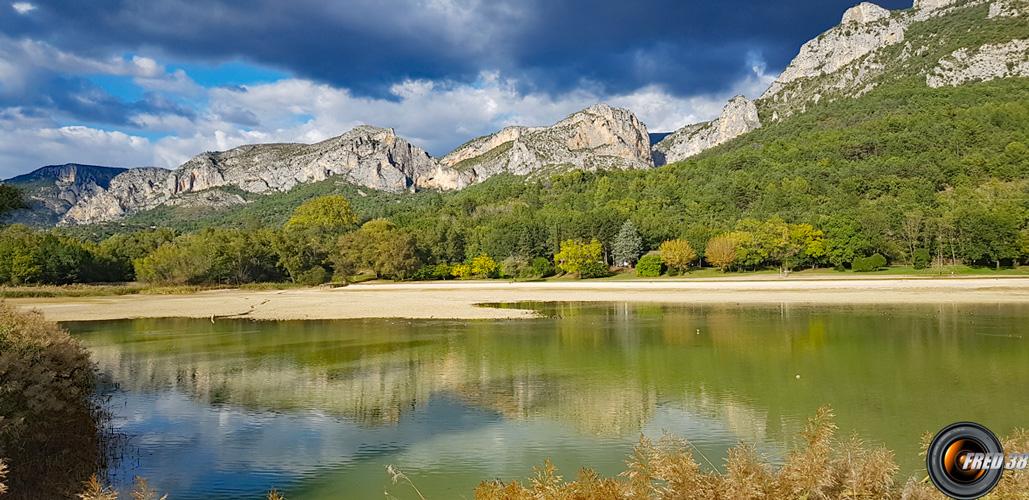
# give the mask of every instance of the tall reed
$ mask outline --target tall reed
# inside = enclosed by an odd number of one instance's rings
[[[839,441],[835,436],[837,429],[831,409],[824,406],[811,418],[802,434],[802,446],[788,454],[784,464],[777,468],[771,465],[750,446],[743,444],[729,450],[723,472],[703,467],[694,459],[693,448],[682,438],[665,436],[655,442],[642,437],[627,461],[625,470],[614,478],[606,478],[590,469],[582,469],[572,482],[565,481],[549,460],[534,470],[534,475],[528,484],[495,480],[481,483],[474,493],[477,500],[596,500],[629,499],[661,500],[672,499],[721,500],[796,499],[819,500],[897,499],[902,500],[946,500],[925,478],[912,478],[900,486],[895,481],[898,469],[892,452],[882,447],[871,447],[856,437]],[[999,485],[986,500],[1029,499],[1029,471],[1007,472]],[[1029,450],[1029,432],[1020,429],[1005,441],[1005,450]]]

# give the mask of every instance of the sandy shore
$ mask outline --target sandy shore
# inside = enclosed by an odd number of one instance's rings
[[[477,304],[528,301],[566,301],[761,304],[992,303],[1029,303],[1029,278],[966,278],[962,279],[782,280],[726,281],[578,282],[515,283],[485,282],[395,284],[364,284],[335,289],[321,288],[269,291],[218,290],[187,295],[139,295],[75,298],[27,298],[6,300],[20,308],[40,310],[48,319],[58,321],[99,320],[151,317],[241,317],[266,320],[309,319],[385,318],[487,319],[532,317],[533,313],[525,310],[482,307]]]

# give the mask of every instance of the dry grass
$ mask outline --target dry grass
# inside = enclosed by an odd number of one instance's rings
[[[94,474],[84,484],[84,490],[75,496],[81,500],[118,500],[119,496],[117,492],[104,483]],[[168,495],[159,496],[159,493],[151,488],[146,480],[136,476],[135,481],[134,488],[130,494],[131,500],[168,500]]]
[[[566,482],[549,460],[534,470],[534,476],[526,486],[518,482],[489,481],[481,483],[474,493],[478,500],[586,500],[641,499],[755,500],[762,499],[853,500],[864,499],[939,500],[945,499],[928,481],[911,479],[900,488],[894,481],[898,469],[892,452],[880,447],[870,447],[857,438],[838,441],[832,411],[824,406],[809,422],[802,436],[804,445],[788,454],[785,464],[776,471],[750,446],[741,444],[729,451],[723,473],[701,467],[695,459],[688,443],[682,439],[666,436],[655,442],[642,437],[627,462],[626,469],[616,478],[606,478],[589,469],[580,470],[574,481]],[[1029,472],[1008,473],[988,499],[1029,499]],[[1029,432],[1019,431],[1005,442],[1006,450],[1029,450]]]
[[[87,351],[65,331],[36,313],[21,313],[0,302],[0,445],[11,471],[6,482],[11,498],[70,498],[85,479],[103,466],[99,431],[103,414],[94,399],[95,371]]]
[[[7,493],[7,488],[4,482],[6,478],[8,470],[7,469],[6,463],[4,460],[0,460],[0,495]]]

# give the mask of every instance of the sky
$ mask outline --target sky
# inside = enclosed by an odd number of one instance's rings
[[[837,24],[846,9],[857,2],[829,0],[731,1],[689,0],[116,0],[0,1],[0,179],[50,164],[79,163],[129,167],[144,166],[175,167],[197,153],[261,142],[315,142],[339,135],[361,123],[387,127],[439,157],[469,139],[511,125],[547,125],[598,101],[632,110],[653,132],[670,131],[689,123],[713,119],[732,95],[759,96],[808,39]],[[910,8],[910,0],[876,2],[889,9]]]

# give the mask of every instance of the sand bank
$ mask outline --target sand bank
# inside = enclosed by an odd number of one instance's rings
[[[1029,278],[964,278],[960,279],[778,280],[657,281],[508,283],[502,282],[462,282],[354,285],[343,288],[319,288],[267,291],[221,290],[185,295],[133,295],[104,297],[7,299],[19,308],[40,310],[48,319],[58,321],[101,320],[152,317],[176,317],[217,318],[240,317],[264,320],[375,318],[493,319],[533,317],[533,313],[525,310],[482,307],[478,304],[529,301],[561,301],[759,304],[814,304],[1029,303]]]

